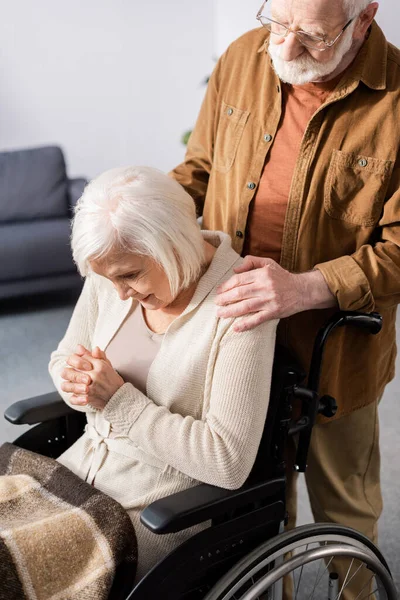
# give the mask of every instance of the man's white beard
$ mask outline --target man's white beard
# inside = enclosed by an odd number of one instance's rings
[[[334,55],[327,63],[318,63],[307,51],[292,61],[285,61],[280,56],[282,45],[271,43],[271,37],[268,47],[268,51],[273,62],[274,69],[280,79],[284,82],[294,85],[303,85],[311,82],[318,81],[334,72],[339,65],[345,55],[352,48],[352,40],[353,29],[352,25],[344,33],[342,39],[338,41],[338,46]]]

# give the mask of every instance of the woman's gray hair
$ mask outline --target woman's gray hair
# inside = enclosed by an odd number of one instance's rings
[[[343,0],[343,6],[346,13],[349,19],[354,17],[358,15],[367,8],[367,6],[374,0]]]
[[[162,267],[169,281],[172,294],[175,298],[177,294],[199,278],[205,260],[203,239],[196,218],[195,204],[191,197],[178,182],[156,169],[148,167],[125,167],[108,170],[90,182],[86,187],[76,206],[72,227],[71,242],[74,260],[82,276],[86,276],[90,271],[89,261],[105,257],[112,250],[130,251],[151,258]]]

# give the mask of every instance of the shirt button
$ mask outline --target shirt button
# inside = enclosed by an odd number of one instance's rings
[[[270,142],[272,139],[272,135],[268,134],[265,134],[264,137],[265,142]]]
[[[236,236],[239,238],[243,238],[243,232],[238,230],[237,232],[236,230]]]
[[[228,116],[231,116],[233,113],[233,109],[231,108],[230,107],[227,111]]]
[[[358,163],[361,167],[363,167],[367,166],[368,162],[366,159],[363,158],[359,160]]]
[[[247,185],[247,186],[250,190],[254,190],[256,186],[257,185],[253,182],[249,182]]]

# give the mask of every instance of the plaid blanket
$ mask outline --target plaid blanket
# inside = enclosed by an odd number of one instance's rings
[[[84,482],[74,474],[54,460],[19,448],[7,443],[0,447],[0,600],[106,600],[109,595],[116,569],[120,564],[124,568],[131,567],[133,579],[136,569],[137,551],[135,532],[129,517],[120,504]]]

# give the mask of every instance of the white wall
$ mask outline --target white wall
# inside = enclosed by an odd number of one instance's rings
[[[3,0],[0,23],[0,149],[6,149],[54,143],[63,146],[71,175],[83,174],[91,177],[110,167],[128,164],[145,164],[168,170],[183,159],[184,148],[180,141],[181,133],[193,125],[204,93],[203,79],[213,66],[213,0],[192,3],[185,0],[69,0],[65,2],[50,0],[15,0],[7,3]]]
[[[215,42],[216,53],[220,56],[225,50],[231,42],[248,30],[258,27],[259,23],[256,19],[256,15],[262,3],[262,0],[215,0],[216,37]]]
[[[255,18],[258,11],[262,4],[262,0],[215,0],[216,32],[215,48],[218,55],[222,54],[230,43],[246,31],[258,26],[258,22]],[[388,40],[400,47],[400,5],[399,0],[381,0],[379,9],[377,15],[377,22],[382,28]]]

